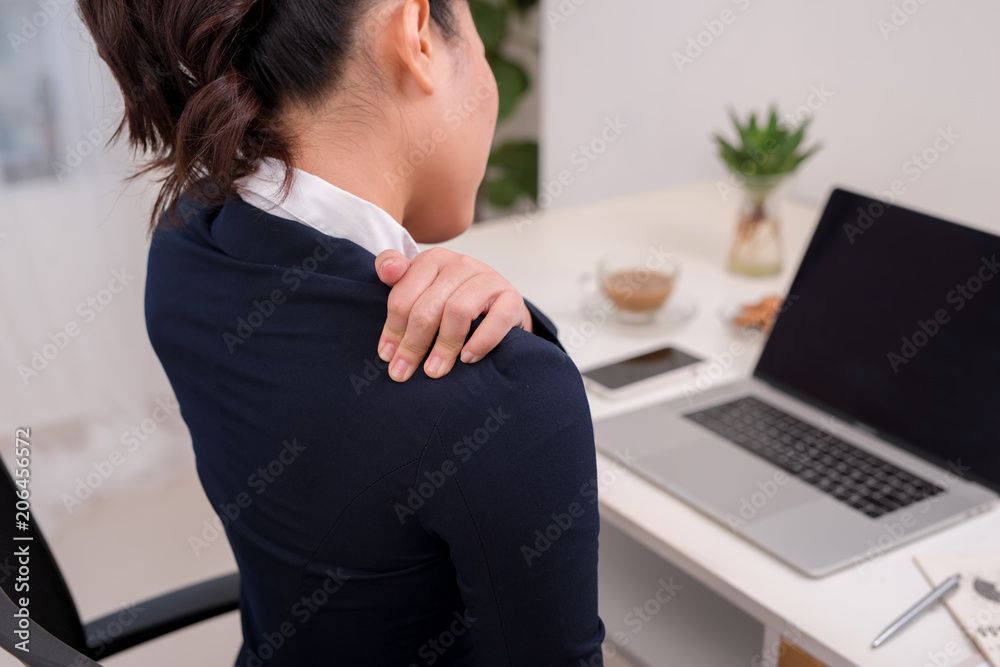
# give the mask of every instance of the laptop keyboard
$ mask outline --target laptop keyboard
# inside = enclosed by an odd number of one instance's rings
[[[942,492],[941,487],[915,476],[777,408],[753,397],[745,397],[685,416],[748,451],[757,455],[794,476],[871,517],[876,518]]]

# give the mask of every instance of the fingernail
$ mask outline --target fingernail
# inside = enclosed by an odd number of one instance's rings
[[[392,368],[391,373],[394,380],[402,380],[405,376],[407,371],[408,365],[405,359],[400,358]]]
[[[395,259],[391,259],[384,261],[380,268],[380,275],[384,275],[385,272],[388,267],[395,263]]]
[[[477,360],[472,353],[468,351],[463,351],[461,355],[461,361],[466,364],[472,363]]]
[[[379,356],[383,361],[388,362],[392,359],[396,351],[395,345],[388,343],[384,343],[378,352]]]
[[[439,356],[435,355],[431,355],[429,359],[427,364],[426,371],[429,376],[436,377],[438,372],[442,365],[442,360]]]

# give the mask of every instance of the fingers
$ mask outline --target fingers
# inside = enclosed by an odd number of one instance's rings
[[[379,277],[385,284],[392,286],[396,284],[407,271],[410,265],[410,261],[404,254],[392,249],[381,252],[376,258],[375,263],[376,270]]]
[[[432,285],[421,294],[411,308],[403,337],[399,343],[396,355],[389,365],[390,376],[397,381],[406,381],[411,377],[430,348],[437,335],[439,341],[435,346],[439,353],[428,358],[423,369],[431,377],[441,377],[451,369],[460,351],[472,320],[479,314],[472,314],[485,300],[480,301],[474,293],[469,297],[470,288],[465,285],[467,274],[459,270],[446,268],[437,278]],[[445,312],[449,313],[447,324],[444,320]]]
[[[465,282],[448,298],[441,316],[440,327],[434,346],[424,365],[424,371],[429,377],[440,378],[450,372],[463,349],[472,322],[488,309],[496,297],[494,284],[490,281],[488,276],[478,275]],[[486,348],[486,352],[496,345],[503,335]]]
[[[501,342],[511,328],[530,326],[531,314],[517,290],[499,274],[477,260],[442,249],[432,249],[419,254],[412,262],[398,252],[386,250],[376,258],[376,267],[383,282],[392,286],[387,305],[387,318],[379,344],[379,357],[388,363],[390,378],[401,383],[411,378],[433,343],[433,349],[422,367],[429,377],[439,378],[451,371],[460,355],[465,363],[477,362]],[[487,316],[466,346],[465,341],[472,322],[486,311]]]
[[[434,283],[438,276],[439,266],[433,262],[423,262],[414,260],[407,269],[405,279],[394,286],[390,292],[387,303],[387,319],[378,346],[378,354],[383,361],[390,362],[390,371],[392,370],[398,348],[409,325],[411,310],[419,297]]]
[[[507,290],[501,293],[489,307],[488,313],[462,351],[462,363],[476,363],[501,342],[512,328],[522,326],[527,312],[523,299],[516,291]]]

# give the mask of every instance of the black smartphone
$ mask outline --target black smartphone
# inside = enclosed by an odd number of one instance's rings
[[[666,347],[648,353],[584,372],[583,375],[587,386],[602,394],[614,396],[641,383],[649,384],[672,372],[702,362],[701,358],[673,347]]]

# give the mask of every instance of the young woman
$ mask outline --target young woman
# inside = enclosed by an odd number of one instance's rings
[[[551,323],[490,268],[439,249],[418,254],[415,242],[439,242],[467,230],[495,126],[498,93],[466,2],[455,0],[81,0],[81,13],[124,93],[128,137],[165,174],[154,220],[146,293],[147,328],[192,435],[200,480],[223,522],[241,573],[241,612],[244,640],[236,665],[600,665],[604,627],[597,614],[597,508],[592,424],[579,373],[559,345]]]

